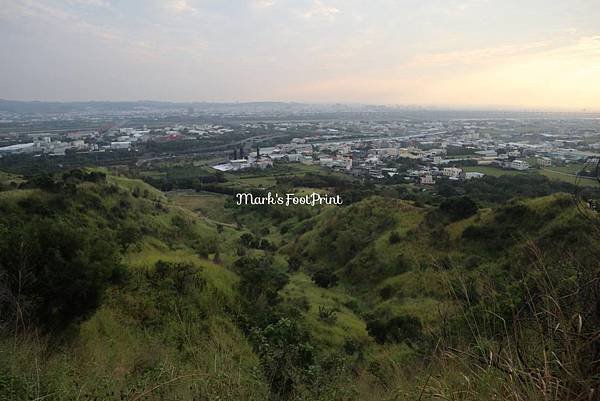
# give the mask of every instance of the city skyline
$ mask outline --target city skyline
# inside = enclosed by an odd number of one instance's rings
[[[443,0],[420,2],[411,0],[370,2],[317,0],[303,1],[260,0],[254,1],[160,0],[145,1],[71,0],[7,1],[0,9],[0,51],[7,56],[0,68],[0,98],[22,100],[69,101],[100,100],[151,100],[224,102],[229,101],[291,101],[315,103],[350,103],[455,107],[509,107],[531,109],[600,111],[600,32],[595,23],[600,17],[600,7],[592,1],[554,2],[541,1]]]

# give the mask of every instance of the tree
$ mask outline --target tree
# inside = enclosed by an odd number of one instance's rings
[[[288,283],[289,279],[287,275],[273,266],[269,258],[264,258],[260,259],[251,257],[243,256],[235,261],[233,266],[240,277],[239,285],[241,294],[246,301],[253,303],[260,299],[264,299],[268,306],[273,306],[279,301],[278,292]]]
[[[473,215],[477,213],[478,208],[476,203],[468,196],[464,196],[460,197],[456,197],[447,199],[443,201],[439,208],[442,212],[450,217],[454,221],[464,219]]]
[[[422,327],[420,320],[413,316],[403,315],[386,319],[382,317],[376,317],[372,316],[367,319],[367,330],[371,336],[373,336],[378,343],[382,344],[386,342],[394,342],[398,343],[403,341],[410,342],[418,340],[421,335]]]
[[[25,225],[14,221],[10,223],[11,231],[0,233],[0,293],[6,294],[5,299],[0,306],[3,318],[8,315],[16,319],[14,307],[25,307],[26,317],[30,321],[50,329],[62,329],[71,322],[87,315],[97,308],[100,302],[103,292],[120,268],[119,248],[107,232],[96,232],[93,228],[75,226],[66,221],[42,218],[31,221]]]
[[[399,242],[400,242],[401,238],[398,232],[396,231],[392,231],[389,236],[388,240],[390,244],[395,244]]]
[[[312,278],[316,285],[323,288],[330,288],[336,285],[339,279],[339,277],[332,271],[325,268],[321,268],[312,274]]]

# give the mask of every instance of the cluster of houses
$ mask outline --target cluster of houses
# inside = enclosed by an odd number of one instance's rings
[[[481,172],[466,172],[462,169],[457,167],[446,167],[442,168],[432,167],[426,170],[408,170],[408,176],[414,178],[416,182],[425,185],[431,185],[435,184],[437,178],[444,178],[455,181],[462,180],[466,180],[482,178],[485,174]]]
[[[213,124],[188,125],[176,125],[152,130],[145,127],[135,128],[108,127],[99,130],[70,132],[65,134],[55,134],[51,133],[41,134],[29,134],[30,142],[20,143],[0,147],[0,156],[20,154],[46,154],[60,156],[65,155],[67,151],[84,152],[127,151],[135,149],[137,145],[151,140],[158,142],[171,142],[181,140],[220,136],[234,131],[232,128]]]
[[[7,155],[22,154],[39,154],[44,153],[52,155],[65,155],[68,150],[81,151],[89,150],[91,146],[83,141],[79,139],[71,141],[52,140],[52,137],[38,137],[32,142],[23,143],[0,147],[0,157]]]
[[[520,171],[525,171],[531,168],[530,162],[534,159],[536,165],[543,168],[551,166],[554,160],[562,163],[566,160],[576,161],[589,156],[587,152],[550,148],[546,144],[539,146],[521,142],[504,142],[481,135],[468,127],[459,134],[450,135],[437,125],[431,127],[423,134],[399,137],[363,138],[341,141],[331,134],[330,129],[326,130],[327,136],[317,137],[294,138],[288,143],[262,149],[245,157],[236,157],[226,162],[218,164],[213,168],[223,171],[233,171],[251,168],[268,168],[276,161],[319,165],[346,172],[353,175],[381,179],[400,175],[405,180],[427,185],[435,184],[437,179],[466,180],[481,178],[486,174],[477,171],[475,166],[467,171],[455,165],[487,166]],[[397,163],[402,164],[402,159],[409,160],[414,167],[409,169],[398,169]]]

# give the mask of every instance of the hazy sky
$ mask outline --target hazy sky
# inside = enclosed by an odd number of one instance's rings
[[[51,100],[124,100],[227,101],[268,100],[471,106],[513,106],[600,110],[600,0],[180,0],[0,0],[0,98]]]

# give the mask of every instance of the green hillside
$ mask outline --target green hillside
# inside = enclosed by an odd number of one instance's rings
[[[448,400],[557,400],[591,391],[597,383],[598,349],[589,339],[596,335],[600,319],[593,289],[598,276],[597,257],[600,247],[594,222],[582,217],[567,194],[517,199],[483,208],[466,196],[449,197],[436,204],[422,204],[387,196],[361,196],[349,205],[314,208],[235,206],[226,195],[205,192],[164,194],[143,182],[97,170],[74,170],[67,173],[30,177],[0,191],[0,359],[0,399],[75,400]],[[303,188],[316,177],[289,184]]]

